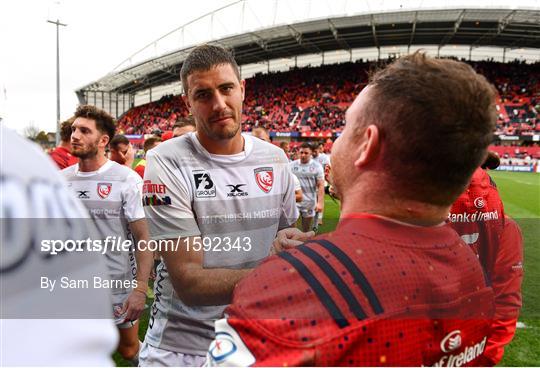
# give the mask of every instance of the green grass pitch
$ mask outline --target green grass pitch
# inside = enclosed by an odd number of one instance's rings
[[[524,237],[524,262],[525,278],[522,286],[523,298],[523,305],[521,316],[519,320],[525,324],[526,328],[518,328],[514,339],[506,349],[505,355],[499,366],[540,366],[540,228],[540,174],[491,171],[490,174],[496,182],[505,206],[505,212],[519,223]],[[320,232],[325,232],[333,230],[339,217],[339,206],[327,196],[325,203],[324,225],[320,228]],[[141,321],[139,336],[143,341],[148,321],[148,308]],[[118,366],[128,366],[129,364],[121,359],[116,352],[114,359]],[[153,298],[146,301],[151,305]]]

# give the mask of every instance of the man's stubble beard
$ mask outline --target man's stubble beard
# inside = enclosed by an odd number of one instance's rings
[[[87,150],[80,152],[78,152],[75,150],[72,151],[72,155],[80,159],[87,159],[96,157],[98,153],[98,149],[97,144],[93,144],[89,146]]]
[[[241,125],[236,118],[233,118],[235,122],[232,127],[227,126],[225,129],[220,129],[217,131],[212,128],[212,123],[202,124],[204,130],[207,136],[213,140],[222,140],[231,139],[236,136],[239,130]]]

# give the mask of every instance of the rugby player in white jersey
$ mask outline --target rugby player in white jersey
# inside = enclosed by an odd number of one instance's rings
[[[140,356],[141,366],[197,366],[204,363],[207,349],[214,336],[213,324],[230,301],[235,284],[270,254],[275,234],[294,233],[300,238],[307,235],[290,228],[299,216],[295,206],[293,177],[284,154],[278,147],[246,134],[241,134],[241,121],[245,82],[241,80],[237,64],[231,54],[221,47],[205,45],[194,49],[182,64],[181,77],[185,93],[184,100],[196,122],[197,131],[163,143],[148,153],[145,180],[147,190],[143,199],[152,237],[156,240],[171,240],[177,245],[177,249],[161,251],[162,258],[155,284],[155,299],[147,332]]]
[[[312,147],[312,156],[313,160],[317,161],[323,168],[325,171],[326,167],[326,166],[330,164],[330,159],[328,155],[324,153],[324,147],[323,143],[314,143]]]
[[[43,152],[41,148],[0,125],[0,211],[0,366],[112,366],[111,354],[118,340],[117,332],[111,319],[110,298],[109,290],[100,288],[67,288],[72,280],[80,280],[84,285],[93,283],[93,277],[106,278],[105,262],[99,253],[63,251],[53,255],[41,248],[43,241],[68,241],[81,240],[95,235],[94,229],[83,206],[68,193],[67,184],[52,161]]]
[[[115,124],[113,118],[106,112],[91,105],[81,105],[77,109],[72,127],[71,143],[73,148],[73,155],[79,158],[79,163],[63,170],[64,176],[68,181],[75,196],[83,202],[105,238],[128,240],[135,246],[129,251],[121,250],[109,250],[105,253],[111,284],[113,311],[120,336],[118,352],[126,359],[138,364],[139,341],[138,336],[138,319],[144,310],[149,277],[153,264],[153,254],[145,247],[135,247],[136,242],[142,245],[147,244],[149,239],[148,230],[142,206],[142,180],[135,171],[106,158],[105,149],[115,134]]]
[[[306,142],[301,145],[299,153],[301,157],[291,163],[292,172],[299,180],[301,185],[303,196],[303,200],[297,205],[300,211],[301,221],[301,227],[303,231],[308,231],[318,224],[314,222],[314,219],[323,213],[324,205],[324,172],[322,166],[312,158],[312,149],[309,143]]]

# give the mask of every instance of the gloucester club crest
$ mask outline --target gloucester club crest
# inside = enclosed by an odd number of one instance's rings
[[[264,191],[265,193],[269,193],[271,191],[273,184],[273,168],[271,167],[262,167],[254,170],[256,182],[260,189]]]
[[[100,197],[104,199],[108,197],[111,191],[112,187],[112,183],[98,183],[97,186],[97,192]]]

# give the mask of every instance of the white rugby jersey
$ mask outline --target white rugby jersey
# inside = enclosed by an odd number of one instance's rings
[[[299,203],[299,207],[302,208],[310,209],[315,207],[317,200],[317,180],[324,180],[324,174],[322,166],[319,163],[312,159],[306,164],[302,164],[299,159],[294,161],[290,164],[293,174],[297,176],[300,182],[303,194],[303,200]]]
[[[94,229],[83,206],[70,195],[65,181],[59,173],[57,166],[43,152],[39,147],[0,125],[0,202],[2,229],[0,233],[0,366],[112,366],[111,354],[117,346],[118,334],[113,324],[109,290],[92,287],[92,278],[97,277],[106,278],[106,270],[102,255],[90,252],[63,252],[53,256],[41,250],[41,242],[51,240],[76,240],[95,235]],[[59,286],[63,277],[73,280],[88,280],[90,287],[67,289]],[[42,286],[43,277],[55,281],[55,287],[51,290]]]
[[[129,223],[145,217],[142,202],[142,180],[136,172],[113,161],[109,160],[95,172],[80,172],[78,164],[65,168],[62,172],[75,196],[85,205],[102,234],[104,239],[108,236],[118,239],[134,241],[133,237],[129,228]],[[136,265],[133,248],[130,252],[115,250],[107,250],[106,254],[107,264],[111,278],[117,280],[132,280],[136,275]],[[113,294],[124,294],[132,291],[124,288],[113,288]]]
[[[324,172],[325,167],[330,164],[330,161],[329,156],[324,153],[321,153],[316,156],[318,157],[313,157],[313,161],[314,160],[319,163],[322,167]]]
[[[200,235],[212,245],[212,251],[204,252],[204,267],[237,268],[252,268],[269,255],[272,242],[278,230],[295,224],[298,214],[295,204],[294,183],[287,159],[281,148],[244,134],[244,151],[235,155],[212,155],[199,142],[194,132],[180,137],[171,139],[148,152],[144,182],[143,199],[152,239],[173,239]],[[150,345],[171,351],[204,356],[208,347],[214,336],[213,322],[222,315],[225,306],[188,307],[175,294],[166,269],[162,262],[155,284],[155,299],[146,339]],[[251,250],[246,251],[249,242]]]

